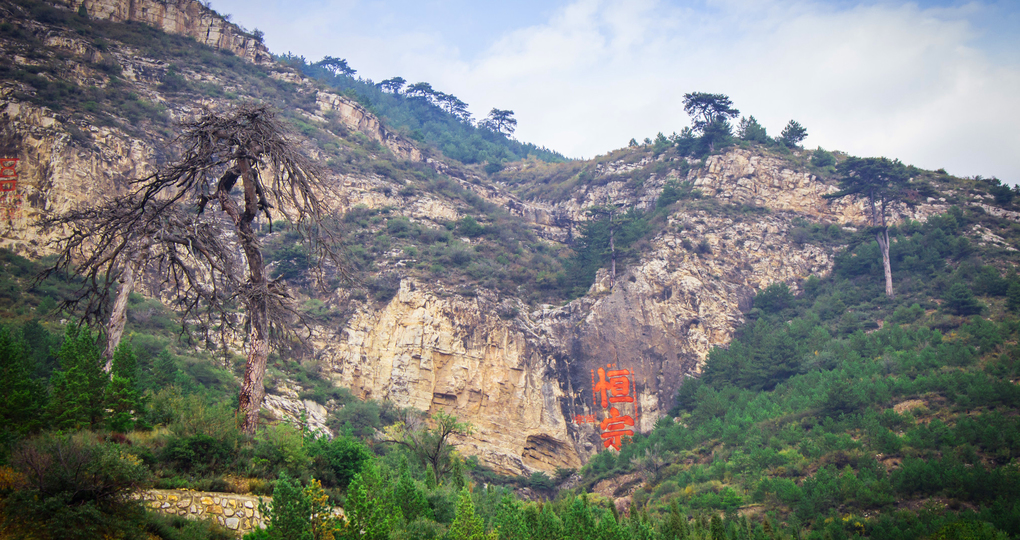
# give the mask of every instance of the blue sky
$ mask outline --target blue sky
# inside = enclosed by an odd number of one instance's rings
[[[994,176],[1015,184],[1020,177],[1020,1],[982,1],[868,2],[800,0],[708,0],[692,2],[661,0],[570,0],[499,2],[452,0],[306,0],[290,1],[212,0],[212,7],[248,29],[260,28],[274,53],[292,52],[314,61],[326,55],[346,58],[359,75],[376,81],[398,75],[411,82],[424,81],[467,102],[477,118],[493,107],[513,109],[519,122],[516,137],[586,159],[625,145],[627,140],[677,132],[690,123],[680,102],[685,91],[727,93],[742,113],[753,115],[774,135],[792,118],[809,129],[805,146],[841,150],[862,156],[884,155],[930,169],[944,167],[952,174]]]

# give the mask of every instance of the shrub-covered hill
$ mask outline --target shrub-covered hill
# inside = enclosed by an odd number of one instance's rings
[[[786,535],[824,538],[992,538],[1020,535],[1018,450],[1020,446],[1020,284],[1012,262],[1017,226],[980,213],[954,209],[948,214],[896,227],[891,251],[897,296],[889,299],[882,290],[881,259],[875,243],[862,236],[849,243],[829,276],[808,279],[796,296],[782,283],[759,292],[746,322],[730,345],[712,350],[701,377],[688,380],[680,390],[673,416],[661,420],[652,433],[638,436],[618,454],[602,453],[583,468],[583,486],[655,515],[725,513],[724,527],[736,538],[758,538],[763,524]],[[1011,238],[1005,249],[975,244],[960,233],[976,226],[991,227]]]

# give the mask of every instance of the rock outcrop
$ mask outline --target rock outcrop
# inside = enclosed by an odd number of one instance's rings
[[[820,246],[793,243],[787,234],[795,217],[831,222],[854,222],[861,210],[859,204],[831,205],[821,196],[836,189],[806,174],[783,172],[780,160],[736,152],[711,158],[708,168],[690,173],[689,180],[722,202],[714,212],[705,209],[676,212],[639,262],[621,271],[610,288],[610,276],[603,270],[587,296],[561,307],[546,307],[505,320],[497,314],[511,310],[483,294],[464,299],[428,284],[405,279],[398,294],[380,309],[367,305],[352,317],[346,327],[321,339],[329,371],[336,383],[356,390],[361,396],[385,399],[423,410],[445,410],[474,423],[476,433],[460,442],[503,473],[574,467],[604,447],[599,424],[607,413],[593,397],[593,381],[599,368],[629,370],[635,399],[625,412],[635,420],[635,430],[648,431],[669,407],[684,377],[698,374],[710,348],[729,342],[757,290],[782,280],[796,288],[800,279],[830,271],[834,254]],[[658,189],[652,181],[643,192],[628,191],[623,181],[590,190],[583,206],[603,200],[643,200],[653,205]],[[577,201],[571,200],[566,208],[549,205],[548,213],[575,214]],[[751,214],[734,204],[761,205]]]
[[[160,29],[167,33],[190,36],[199,42],[216,48],[230,51],[238,56],[255,63],[264,63],[272,61],[272,56],[267,48],[258,37],[243,30],[197,0],[82,0],[90,17],[118,22],[132,21],[145,23]]]

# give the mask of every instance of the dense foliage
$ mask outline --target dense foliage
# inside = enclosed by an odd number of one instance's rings
[[[584,468],[587,485],[627,472],[639,472],[647,483],[633,494],[634,504],[665,516],[672,504],[695,515],[703,511],[757,513],[778,530],[820,538],[895,538],[948,537],[966,529],[982,539],[1020,535],[1020,476],[1015,467],[1020,446],[1020,390],[1014,382],[1020,375],[1020,321],[1016,305],[1008,301],[1009,290],[1020,291],[1020,278],[989,263],[1003,263],[994,251],[976,249],[961,233],[978,221],[990,225],[998,221],[954,208],[949,214],[893,228],[891,256],[900,294],[894,301],[883,295],[878,245],[863,234],[850,238],[830,277],[806,279],[797,295],[782,283],[768,287],[756,297],[747,322],[729,346],[711,351],[702,378],[689,380],[679,391],[675,421],[663,420],[652,433],[637,437],[618,454],[602,453]],[[757,536],[737,532],[739,538]]]
[[[564,157],[557,152],[529,143],[523,143],[509,137],[502,125],[512,122],[515,126],[517,121],[506,116],[513,111],[492,110],[496,115],[492,122],[473,122],[466,110],[467,105],[454,96],[435,90],[427,83],[416,83],[402,90],[403,86],[392,83],[398,77],[379,83],[355,77],[351,70],[334,70],[328,61],[309,63],[302,57],[287,55],[280,58],[281,62],[295,67],[305,74],[322,82],[359,101],[388,124],[413,139],[427,144],[441,151],[447,157],[466,164],[485,163],[491,164],[493,170],[499,170],[500,163],[533,157],[546,161],[565,161]]]

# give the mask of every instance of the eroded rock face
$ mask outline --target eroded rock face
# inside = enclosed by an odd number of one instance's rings
[[[792,215],[780,214],[741,220],[702,213],[671,216],[671,231],[655,239],[653,254],[621,273],[610,291],[608,274],[602,271],[590,295],[560,308],[547,308],[506,320],[498,317],[499,306],[482,298],[444,297],[426,285],[403,281],[399,294],[382,309],[359,312],[343,330],[323,342],[332,378],[340,385],[358,390],[362,396],[378,398],[428,411],[445,410],[473,423],[477,433],[462,440],[465,447],[502,471],[516,473],[574,467],[603,448],[597,423],[575,420],[593,415],[599,422],[606,414],[592,398],[592,372],[610,365],[632,371],[637,396],[636,429],[647,432],[670,407],[684,377],[698,373],[711,346],[728,343],[756,291],[776,281],[794,282],[811,274],[822,274],[831,268],[832,254],[814,245],[797,246],[785,239]],[[684,237],[706,239],[712,252],[699,254],[682,247]]]
[[[529,340],[523,321],[501,319],[499,305],[484,293],[470,299],[452,297],[444,298],[405,278],[396,296],[380,309],[370,308],[357,312],[340,332],[325,336],[322,344],[330,375],[338,385],[348,387],[364,398],[387,399],[402,407],[411,407],[431,412],[445,410],[473,423],[476,433],[460,441],[468,454],[478,455],[502,472],[519,472],[531,467],[578,467],[581,462],[571,443],[560,402],[564,395],[555,375],[556,364],[541,356]]]
[[[48,253],[52,248],[46,244],[49,237],[40,233],[36,225],[39,218],[68,210],[83,201],[97,200],[124,192],[128,179],[145,176],[153,153],[150,147],[114,128],[104,127],[88,127],[93,144],[92,149],[84,149],[71,143],[68,126],[49,111],[10,99],[11,87],[0,87],[0,113],[6,114],[21,138],[21,149],[17,166],[18,178],[16,191],[6,195],[0,206],[0,247],[10,248],[30,256],[37,257]]]
[[[118,22],[133,21],[142,22],[158,28],[167,33],[190,36],[199,42],[213,47],[230,51],[238,56],[256,63],[272,62],[272,57],[265,45],[254,37],[246,33],[197,0],[83,0],[90,17]]]
[[[830,201],[822,197],[837,189],[807,173],[791,171],[778,159],[739,150],[707,159],[706,166],[681,177],[721,203],[716,210],[677,211],[643,258],[613,279],[602,270],[588,295],[560,308],[548,307],[507,320],[497,317],[500,307],[493,299],[456,297],[436,286],[404,281],[399,294],[385,306],[365,308],[344,328],[326,340],[325,353],[334,380],[369,397],[389,399],[401,405],[431,411],[443,409],[475,424],[476,433],[462,441],[466,448],[503,472],[524,472],[574,466],[605,448],[598,424],[607,414],[592,389],[598,368],[629,370],[637,400],[622,413],[632,415],[637,431],[648,431],[671,406],[683,378],[698,374],[712,346],[729,343],[757,291],[782,280],[796,289],[801,279],[830,272],[835,254],[824,247],[793,242],[788,234],[796,218],[825,223],[863,224],[866,210],[862,201]],[[613,200],[646,207],[653,205],[665,181],[678,176],[674,172],[648,180],[642,190],[629,189],[625,181],[589,188],[584,197],[560,204],[503,200],[520,215],[535,215],[536,226],[556,237],[567,233],[556,225],[578,219],[583,208]],[[931,201],[913,208],[899,208],[897,218],[921,219],[947,207]],[[610,163],[606,173],[621,172]]]
[[[763,207],[751,215],[725,203],[716,213],[703,210],[676,213],[639,263],[622,270],[614,281],[604,270],[588,295],[560,308],[549,307],[506,320],[498,316],[501,306],[482,291],[474,298],[457,297],[431,285],[404,280],[397,296],[383,307],[365,306],[343,329],[323,339],[324,355],[335,382],[369,396],[428,411],[443,409],[475,424],[476,433],[462,441],[466,448],[505,473],[576,466],[604,447],[598,423],[606,414],[593,394],[593,379],[599,367],[630,370],[637,399],[625,413],[633,416],[638,431],[647,431],[670,406],[683,378],[698,373],[711,347],[729,342],[757,290],[781,280],[795,286],[801,278],[830,271],[834,254],[818,246],[794,244],[786,235],[796,217],[833,222],[849,222],[860,216],[860,205],[831,206],[821,196],[836,189],[807,175],[784,172],[768,159],[755,159],[759,166],[749,171],[749,159],[737,152],[720,157],[689,179],[711,196]],[[659,189],[653,181],[645,192],[627,192],[622,181],[591,189],[582,205],[627,198],[653,205]],[[545,215],[577,213],[576,200],[562,206],[546,205]]]

